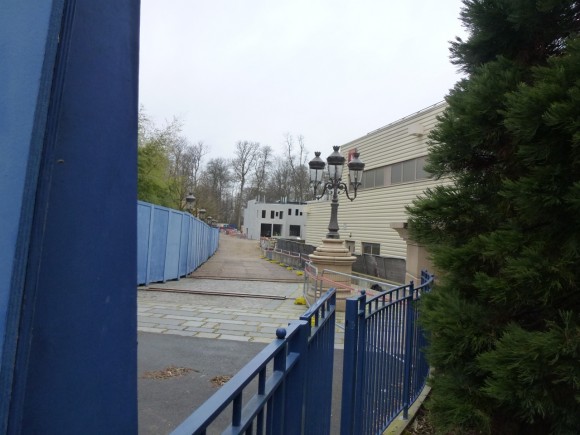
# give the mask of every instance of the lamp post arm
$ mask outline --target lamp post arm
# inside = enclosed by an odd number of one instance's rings
[[[327,191],[328,189],[332,189],[333,188],[333,184],[330,182],[326,182],[325,181],[323,190],[320,195],[315,195],[316,200],[320,200],[324,195]]]
[[[357,194],[357,190],[355,187],[354,192],[354,194],[352,198],[351,197],[349,194],[348,186],[343,182],[340,182],[338,186],[340,190],[344,191],[347,197],[351,202],[355,200],[353,199],[356,199]]]

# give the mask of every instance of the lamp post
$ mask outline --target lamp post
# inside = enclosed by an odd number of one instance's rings
[[[340,154],[338,146],[333,146],[333,152],[327,159],[329,176],[327,181],[323,181],[323,172],[326,165],[320,157],[321,152],[315,152],[315,157],[309,162],[310,172],[310,181],[313,186],[316,199],[320,199],[327,191],[332,192],[331,213],[328,229],[327,239],[339,239],[340,237],[338,232],[339,228],[337,217],[338,207],[338,196],[339,192],[343,191],[351,202],[356,198],[358,188],[361,183],[363,170],[365,165],[359,158],[360,154],[357,152],[353,153],[354,158],[348,163],[350,182],[353,192],[353,197],[350,196],[347,184],[342,181],[342,175],[345,158]],[[317,188],[323,183],[323,190],[320,196],[316,196]]]
[[[196,201],[196,197],[190,192],[185,198],[185,209],[191,214],[199,219],[203,221],[205,221],[206,210],[202,208],[195,208]],[[211,216],[208,218],[211,219]]]
[[[193,214],[194,209],[196,201],[196,199],[194,195],[190,192],[186,197],[185,200],[186,202],[185,207],[187,211],[191,214]]]
[[[338,194],[343,191],[351,202],[356,198],[358,189],[361,184],[363,170],[365,165],[359,158],[359,153],[355,152],[352,159],[348,162],[350,183],[342,182],[342,175],[345,159],[339,152],[339,147],[335,146],[332,154],[327,158],[328,170],[328,178],[324,180],[323,175],[326,164],[320,157],[321,152],[315,152],[315,158],[309,162],[311,183],[313,187],[316,198],[320,199],[327,191],[332,193],[331,212],[327,236],[309,257],[314,266],[319,270],[325,270],[325,277],[329,277],[333,284],[323,283],[321,289],[309,289],[306,296],[315,300],[326,290],[331,286],[336,287],[336,311],[345,311],[345,299],[351,296],[351,283],[352,265],[356,259],[345,246],[338,233],[339,229],[337,216],[338,208]],[[320,196],[316,196],[317,188],[324,186]],[[349,183],[352,190],[352,197],[349,191]]]

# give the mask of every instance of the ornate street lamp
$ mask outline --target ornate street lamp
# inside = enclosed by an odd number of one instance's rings
[[[204,220],[206,212],[206,210],[202,208],[203,209],[198,209],[197,216],[199,219]]]
[[[186,202],[185,207],[188,212],[192,214],[195,206],[196,200],[195,196],[191,192],[186,196],[185,200]]]
[[[323,182],[323,171],[326,165],[320,157],[321,152],[315,152],[315,157],[309,162],[310,172],[310,181],[313,186],[316,199],[320,199],[325,194],[327,190],[332,191],[331,213],[327,236],[328,239],[339,239],[339,227],[337,219],[338,201],[338,195],[340,191],[344,191],[348,199],[352,202],[356,197],[358,188],[361,184],[363,170],[365,165],[359,158],[360,154],[356,151],[348,164],[350,175],[350,183],[354,194],[352,198],[349,194],[348,187],[342,180],[342,175],[345,158],[339,153],[339,146],[333,146],[334,152],[327,158],[329,179]],[[325,185],[320,196],[316,196],[317,187],[322,184]]]

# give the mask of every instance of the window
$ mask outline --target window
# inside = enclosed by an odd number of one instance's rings
[[[376,243],[374,243],[362,242],[362,250],[363,254],[381,255],[380,254],[380,244]]]
[[[429,174],[426,172],[424,168],[426,164],[426,157],[422,157],[417,159],[417,164],[416,177],[418,180],[421,179],[425,179],[429,178]]]
[[[402,180],[403,182],[407,182],[414,181],[416,178],[416,171],[415,173],[416,165],[416,159],[408,161],[402,163]]]
[[[425,156],[393,164],[378,168],[370,169],[364,172],[362,184],[361,188],[366,189],[370,188],[388,186],[393,184],[406,183],[429,178],[429,174],[425,172],[424,168],[426,161]]]
[[[302,236],[301,235],[301,227],[298,225],[290,225],[289,230],[289,236],[298,237]]]
[[[270,214],[270,218],[273,219],[274,219],[275,215],[274,217],[275,212],[272,210]]]
[[[266,218],[266,210],[262,210],[262,218]]]
[[[266,224],[262,223],[261,225],[260,234],[261,237],[271,237],[272,231],[271,224]]]
[[[391,184],[401,183],[402,179],[402,165],[403,164],[399,163],[397,164],[391,165]]]
[[[278,224],[274,224],[273,227],[273,236],[281,236],[282,230],[282,225]]]
[[[295,215],[298,216],[299,214],[299,210],[300,209],[295,209]],[[301,213],[300,213],[301,216],[303,214]]]
[[[279,219],[283,219],[283,211],[280,211],[279,214]]]
[[[288,216],[291,216],[292,214],[292,209],[288,209]]]

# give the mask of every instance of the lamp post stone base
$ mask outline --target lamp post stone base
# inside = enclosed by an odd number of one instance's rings
[[[336,288],[336,310],[340,312],[345,312],[346,298],[352,297],[350,276],[352,273],[352,264],[356,261],[356,257],[351,255],[350,251],[344,246],[344,241],[340,239],[329,239],[327,238],[322,240],[322,244],[309,257],[313,264],[318,270],[319,276],[325,269],[333,272],[324,272],[323,276],[322,287],[317,289],[323,293],[330,288]],[[308,296],[315,300],[320,296],[315,289],[310,288],[306,291]]]

